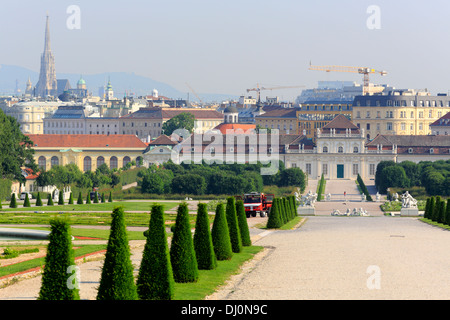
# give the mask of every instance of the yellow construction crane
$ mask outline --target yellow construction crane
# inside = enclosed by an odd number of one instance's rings
[[[385,71],[379,71],[372,68],[366,67],[341,66],[332,65],[326,66],[315,66],[310,64],[309,70],[323,71],[330,72],[346,72],[363,74],[364,79],[363,88],[363,95],[369,93],[369,74],[373,74],[378,73],[382,76],[386,75],[388,73]]]
[[[271,88],[264,87],[260,87],[258,83],[256,87],[257,88],[253,88],[247,89],[247,92],[254,91],[258,92],[257,93],[257,97],[258,105],[260,102],[260,91],[263,90],[275,90],[279,89],[296,88],[300,88],[305,86],[287,86],[269,87]]]
[[[193,88],[186,82],[186,84],[192,92],[196,96],[199,101],[201,105],[203,105],[203,101],[202,100],[197,94]]]

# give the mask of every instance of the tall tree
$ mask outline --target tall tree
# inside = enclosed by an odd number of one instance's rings
[[[102,269],[100,282],[97,295],[97,300],[135,300],[138,298],[136,286],[134,282],[133,267],[130,256],[130,251],[125,224],[123,207],[115,207],[113,210],[110,231],[104,263]]]
[[[170,136],[175,130],[180,129],[185,129],[189,131],[191,134],[193,131],[195,122],[195,118],[193,114],[188,112],[183,112],[173,117],[164,123],[162,127],[164,135]]]
[[[242,248],[242,242],[239,228],[238,223],[236,210],[235,199],[234,197],[228,197],[226,207],[226,214],[229,231],[232,246],[232,250],[235,254],[241,252]]]
[[[251,246],[252,242],[251,241],[249,229],[245,212],[245,208],[244,205],[243,200],[237,200],[236,203],[236,210],[239,228],[242,242],[243,247],[244,246]]]
[[[140,300],[169,300],[173,299],[174,291],[174,281],[165,228],[164,215],[164,207],[158,204],[154,204],[151,209],[151,213],[148,233],[146,243],[144,249],[137,280],[137,289]]]

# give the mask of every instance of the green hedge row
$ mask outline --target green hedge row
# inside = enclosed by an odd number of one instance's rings
[[[368,201],[373,201],[373,200],[364,182],[358,173],[357,180],[357,181],[360,187],[362,193],[365,194],[367,202]]]

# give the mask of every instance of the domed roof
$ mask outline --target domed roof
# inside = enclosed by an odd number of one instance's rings
[[[83,85],[87,83],[85,81],[81,76],[80,79],[79,79],[77,84],[79,85]]]
[[[230,105],[231,106],[227,106],[224,110],[223,112],[226,113],[238,113],[238,109],[234,106]]]

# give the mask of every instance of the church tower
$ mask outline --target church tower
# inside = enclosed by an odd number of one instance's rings
[[[41,65],[39,78],[38,82],[36,86],[36,90],[35,94],[38,96],[44,97],[48,95],[55,96],[57,95],[57,84],[54,57],[51,51],[50,46],[49,18],[47,14],[46,24],[45,37],[44,51],[41,57]]]

